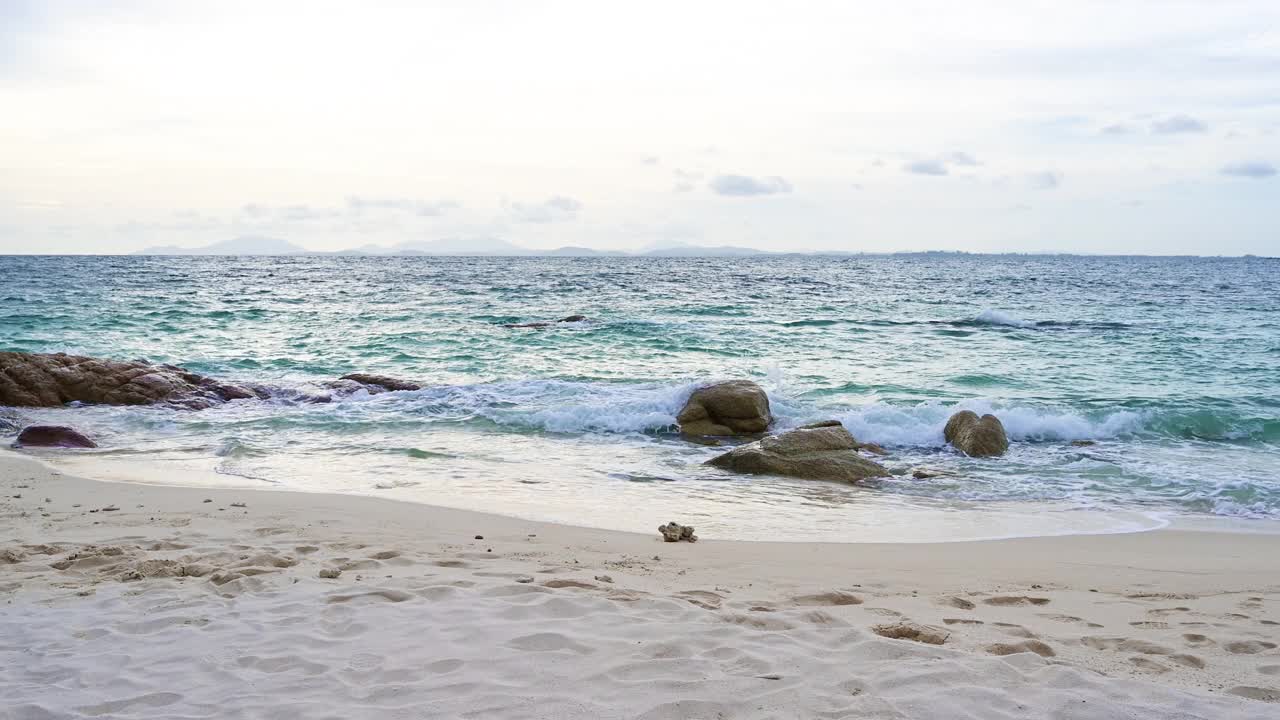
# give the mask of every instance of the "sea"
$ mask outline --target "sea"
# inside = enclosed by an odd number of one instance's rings
[[[788,541],[907,542],[1139,531],[1183,521],[1261,528],[1280,518],[1280,260],[1258,258],[1020,256],[927,253],[879,256],[623,257],[264,257],[0,256],[0,350],[66,353],[177,364],[219,379],[265,385],[272,396],[196,411],[151,407],[76,406],[19,410],[22,421],[73,425],[99,440],[98,450],[41,452],[42,458],[72,471],[123,481],[282,490],[366,495],[587,526],[651,533],[668,519],[694,525],[703,538]],[[861,441],[882,444],[893,477],[869,486],[731,474],[703,464],[726,449],[682,440],[673,423],[684,400],[700,384],[735,378],[753,379],[768,391],[779,429],[836,418]],[[964,408],[997,414],[1010,434],[1011,450],[1000,458],[968,458],[945,445],[941,429],[950,414]],[[321,383],[351,372],[380,373],[418,382],[423,390],[353,395],[323,405],[304,401]],[[588,319],[537,329],[504,326],[572,316]],[[939,478],[915,479],[919,467],[944,472]]]

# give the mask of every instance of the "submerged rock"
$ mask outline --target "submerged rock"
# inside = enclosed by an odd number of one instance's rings
[[[50,447],[73,448],[94,448],[98,445],[91,439],[73,428],[65,426],[51,426],[35,425],[24,428],[19,434],[14,444],[19,447]]]
[[[554,326],[555,324],[568,323],[584,322],[589,319],[583,315],[571,315],[552,322],[550,321],[544,321],[525,323],[513,323],[503,324],[502,327],[510,329],[542,329]]]
[[[118,361],[63,354],[43,354],[0,351],[0,405],[20,407],[56,407],[72,402],[113,405],[141,405],[161,403],[191,409],[202,409],[231,400],[260,397],[260,393],[250,388],[216,381],[173,365],[154,365],[140,361]]]
[[[1010,446],[1003,425],[995,415],[987,414],[980,417],[972,411],[963,410],[952,415],[944,429],[944,439],[957,449],[972,457],[989,457],[1003,455]]]
[[[842,426],[826,426],[812,429],[797,429],[741,446],[708,461],[710,465],[732,471],[753,474],[765,474],[857,484],[871,478],[888,477],[890,473],[884,466],[860,456],[857,451],[863,446]]]
[[[694,527],[681,525],[671,520],[669,523],[659,526],[658,530],[662,535],[665,542],[677,542],[681,541],[696,542],[698,538],[694,532]]]
[[[344,381],[356,383],[367,388],[377,388],[382,391],[413,391],[420,390],[422,386],[416,383],[382,375],[363,373],[352,373],[340,377],[339,383]]]
[[[772,421],[767,393],[757,384],[746,380],[735,380],[702,387],[694,391],[677,417],[677,422],[682,433],[689,435],[701,435],[724,436],[757,434],[765,431]]]

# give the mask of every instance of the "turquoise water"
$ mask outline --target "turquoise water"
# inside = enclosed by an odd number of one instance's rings
[[[919,523],[966,528],[959,536],[1129,529],[1185,514],[1275,519],[1280,511],[1280,261],[1265,259],[1111,258],[920,255],[883,257],[641,258],[314,258],[0,257],[0,349],[76,353],[180,364],[218,378],[266,383],[275,396],[194,413],[157,408],[71,408],[22,412],[30,420],[66,422],[95,433],[103,447],[89,456],[134,472],[143,461],[167,482],[193,482],[177,469],[204,468],[212,482],[363,493],[586,524],[650,530],[669,515],[695,521],[724,537],[858,538],[884,527],[895,540],[928,535]],[[872,489],[728,475],[700,464],[719,450],[683,442],[671,430],[682,400],[700,381],[752,377],[768,389],[782,427],[837,417],[860,439],[886,445],[891,469],[940,468],[953,475],[923,482],[902,474]],[[1006,458],[964,459],[942,444],[941,427],[957,406],[997,413],[1015,443]],[[323,406],[297,401],[299,389],[356,370],[416,379],[425,390],[356,397]],[[507,329],[501,324],[560,318],[572,313],[591,319],[543,330]]]

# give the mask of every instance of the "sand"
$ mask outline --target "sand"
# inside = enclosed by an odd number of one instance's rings
[[[937,544],[663,543],[658,535],[631,534],[531,522],[477,513],[361,497],[126,484],[72,477],[6,450],[0,459],[0,718],[122,717],[189,718],[1275,718],[1280,707],[1280,536],[1174,528],[1144,533]]]

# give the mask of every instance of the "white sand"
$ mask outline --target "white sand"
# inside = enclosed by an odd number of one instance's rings
[[[1280,536],[1175,530],[1135,534],[940,544],[662,543],[657,537],[534,523],[475,513],[350,496],[198,489],[99,482],[65,476],[10,452],[0,454],[0,718],[123,717],[168,718],[1037,718],[1276,718],[1280,709]],[[941,646],[878,636],[872,627],[908,621],[945,640]],[[336,580],[317,577],[332,567],[343,569]]]

